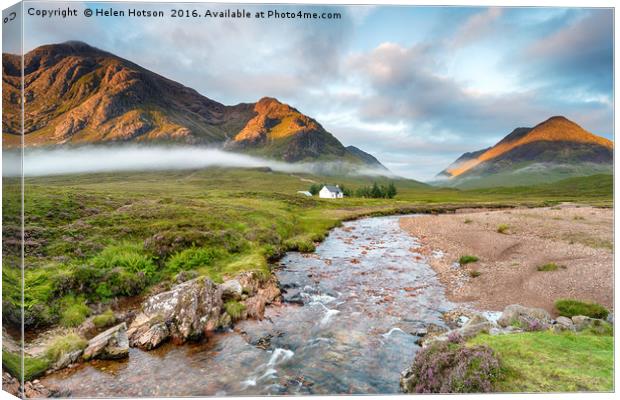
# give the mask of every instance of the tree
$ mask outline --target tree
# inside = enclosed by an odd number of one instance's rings
[[[381,190],[376,182],[374,182],[372,187],[370,191],[370,196],[373,198],[379,198],[383,197],[383,194]]]
[[[387,188],[386,195],[388,196],[386,197],[391,199],[395,197],[397,193],[397,190],[393,182],[390,182]]]
[[[345,185],[340,185],[337,187],[339,187],[343,194],[343,196],[348,197],[352,197],[353,193],[352,190],[347,187],[343,186]]]
[[[321,185],[316,184],[312,184],[309,189],[309,192],[313,195],[317,195],[320,191],[322,187]]]
[[[370,197],[370,190],[368,187],[364,186],[365,187],[361,187],[356,190],[356,196],[359,197]]]

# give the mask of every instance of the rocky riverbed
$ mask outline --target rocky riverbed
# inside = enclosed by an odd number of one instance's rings
[[[246,304],[244,311],[256,319],[239,320],[231,330],[221,313],[213,311],[222,305],[217,300],[205,302],[202,295],[188,297],[192,310],[200,310],[201,319],[188,318],[179,302],[183,297],[176,288],[148,300],[134,319],[128,322],[129,356],[122,360],[95,359],[49,375],[40,381],[45,386],[67,388],[72,396],[87,397],[120,396],[187,396],[194,395],[399,393],[399,372],[407,367],[420,347],[418,343],[424,329],[430,325],[447,329],[441,315],[452,308],[434,271],[430,268],[428,257],[418,253],[419,243],[399,227],[398,217],[380,217],[348,222],[333,231],[313,254],[290,253],[276,266],[275,274],[282,290],[283,301],[265,308],[262,300],[254,304],[250,297],[243,300],[243,283],[240,296],[235,283],[222,287],[198,280],[183,284],[196,287],[191,293],[228,293]],[[196,341],[196,333],[206,332],[202,340]],[[274,293],[266,291],[267,298]]]

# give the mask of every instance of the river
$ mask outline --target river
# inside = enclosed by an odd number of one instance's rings
[[[234,330],[214,334],[204,343],[179,346],[167,344],[151,352],[132,349],[126,361],[96,361],[84,364],[73,370],[57,373],[42,379],[42,384],[51,384],[68,389],[76,397],[197,396],[222,395],[293,394],[387,394],[399,392],[399,373],[410,364],[417,350],[415,330],[431,323],[443,325],[442,313],[452,308],[425,256],[416,253],[418,245],[415,239],[401,229],[397,217],[376,217],[347,222],[332,231],[312,254],[288,253],[278,264],[275,271],[284,289],[284,304],[268,307],[264,321],[244,321],[236,325]]]

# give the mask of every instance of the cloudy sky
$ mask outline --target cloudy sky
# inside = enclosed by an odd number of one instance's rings
[[[590,131],[611,139],[613,134],[613,12],[609,9],[546,8],[495,8],[368,6],[331,7],[263,6],[237,6],[253,12],[260,10],[341,12],[341,20],[242,20],[178,19],[152,20],[120,18],[88,18],[81,16],[61,21],[31,16],[25,19],[25,51],[44,44],[78,39],[128,59],[160,74],[194,88],[204,95],[225,104],[255,101],[264,96],[273,96],[317,120],[346,145],[355,145],[373,154],[395,173],[418,179],[430,179],[462,153],[492,145],[516,127],[534,125],[554,115],[564,115]],[[128,4],[102,4],[88,3],[88,7],[126,9]],[[191,4],[200,11],[226,9],[226,6]],[[139,9],[169,9],[161,5],[138,4]],[[46,3],[39,8],[54,8],[63,5]]]

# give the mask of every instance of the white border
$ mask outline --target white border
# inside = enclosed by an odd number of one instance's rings
[[[199,1],[192,1],[130,0],[134,2],[182,3],[225,3],[288,4],[367,5],[391,5],[468,6],[541,7],[600,7],[615,8],[615,2],[611,0],[511,0],[475,0],[471,1],[463,0],[446,0],[442,1],[434,0],[413,1],[401,0],[378,1],[358,0],[339,0],[335,1],[325,0],[301,0],[295,1],[273,0],[264,1],[256,0]],[[567,400],[578,399],[609,399],[616,396],[608,393],[564,393],[562,394],[518,394],[432,395],[432,399],[452,399],[456,396],[460,399],[504,399],[508,400],[519,399],[555,399],[560,397]],[[376,400],[393,400],[397,398],[431,398],[431,395],[391,395],[387,396],[363,396],[364,398]],[[618,76],[618,65],[615,61],[615,57],[618,41],[618,30],[614,30],[614,77]],[[10,0],[0,0],[2,10],[18,2]],[[618,197],[619,192],[617,176],[614,172],[614,199]],[[230,396],[222,399],[263,399],[263,397],[234,397]],[[615,116],[616,105],[614,100],[614,139],[618,126],[618,122]],[[615,388],[618,388],[619,378],[616,372],[616,365],[614,362],[614,375]],[[5,392],[0,392],[0,399],[14,399],[14,397]],[[331,398],[335,396],[311,396],[312,399],[322,400]],[[614,273],[614,288],[618,288],[619,277]],[[336,396],[345,399],[355,399],[361,396]],[[618,16],[614,9],[614,27],[617,26]],[[619,255],[614,253],[614,265],[618,265]],[[618,215],[614,215],[614,233],[618,220]],[[278,398],[294,399],[298,396],[278,396]],[[618,90],[618,83],[614,78],[614,93]],[[618,343],[618,333],[616,329],[614,345]],[[614,310],[618,310],[618,299],[616,296]],[[618,165],[618,161],[615,157],[614,164],[614,171]],[[105,0],[109,2],[124,2],[121,0]],[[615,346],[615,361],[617,358],[617,346]],[[615,235],[614,236],[614,248],[617,243]],[[175,374],[171,370],[171,377]],[[75,3],[82,3],[80,0]]]

